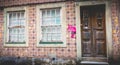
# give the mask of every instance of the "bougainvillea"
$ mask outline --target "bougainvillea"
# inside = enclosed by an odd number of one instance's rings
[[[76,27],[72,25],[68,25],[67,31],[68,30],[70,33],[71,31],[71,38],[75,38],[76,31]]]

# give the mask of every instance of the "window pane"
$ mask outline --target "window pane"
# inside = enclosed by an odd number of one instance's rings
[[[12,26],[13,23],[11,19],[8,21],[12,23],[9,23],[9,26]]]
[[[51,15],[53,17],[55,17],[55,9],[53,9]]]
[[[51,33],[52,31],[51,27],[47,27],[47,32]]]
[[[51,25],[57,24],[55,22],[55,18],[51,18]]]
[[[60,9],[56,9],[56,16],[60,16]]]
[[[47,12],[44,10],[42,10],[42,15],[43,17],[47,17]]]
[[[48,32],[47,37],[48,39],[46,40],[51,41],[51,34],[49,33]]]
[[[42,27],[42,32],[45,33],[46,33],[47,30],[46,27]]]
[[[56,17],[56,24],[60,24],[60,17]]]
[[[20,19],[20,12],[17,12],[17,18]]]
[[[50,10],[47,10],[47,17],[48,17],[52,16],[50,14]]]
[[[48,26],[49,25],[51,24],[51,18],[46,18],[46,22]]]
[[[13,26],[17,26],[18,25],[18,21],[15,19],[11,21],[13,22],[12,25]]]
[[[12,19],[16,19],[16,17],[17,17],[15,12],[11,14],[13,15],[12,18]]]
[[[20,22],[22,26],[25,26],[25,20],[23,19],[21,19]]]
[[[24,14],[25,16],[24,12],[21,12],[21,17],[19,18],[24,19],[25,18]]]
[[[48,34],[44,33],[42,35],[42,41],[47,41],[47,35]]]
[[[9,19],[13,18],[12,17],[12,13],[9,14]]]
[[[56,33],[61,33],[61,26],[58,26],[56,31],[58,32]]]
[[[56,36],[55,32],[52,36],[52,40],[55,41],[56,41]]]

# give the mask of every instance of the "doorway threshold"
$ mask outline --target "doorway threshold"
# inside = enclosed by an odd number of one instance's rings
[[[87,64],[87,65],[90,64],[94,64],[97,65],[95,64],[100,65],[109,65],[109,63],[107,62],[103,62],[91,61],[81,61],[81,63],[82,65]]]

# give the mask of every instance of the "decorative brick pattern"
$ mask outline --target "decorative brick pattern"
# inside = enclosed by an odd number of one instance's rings
[[[25,1],[21,0],[0,0],[1,7],[2,6],[9,6],[22,5],[27,5],[32,4],[45,3],[57,2],[61,2],[66,0],[23,0]]]
[[[112,11],[112,27],[113,41],[113,55],[115,59],[118,59],[120,56],[120,48],[119,50],[120,46],[120,27],[119,14],[120,13],[119,10],[119,2],[118,1],[120,0],[113,0],[112,3],[112,9],[111,7]]]
[[[2,54],[3,46],[3,12],[4,11],[0,10],[0,54]]]
[[[28,42],[29,46],[27,47],[17,47],[19,48],[15,47],[5,47],[1,50],[5,52],[2,53],[3,56],[14,56],[19,57],[17,56],[24,57],[38,57],[36,58],[41,57],[48,57],[49,54],[55,54],[58,56],[56,57],[69,58],[76,58],[76,43],[75,38],[71,38],[70,35],[71,33],[67,31],[66,30],[67,34],[66,37],[67,43],[67,47],[52,47],[54,48],[50,47],[37,47],[37,33],[36,22],[37,24],[36,17],[36,5],[30,5],[27,7],[28,11],[28,22],[27,20],[28,24],[28,33],[29,37],[28,38]],[[66,2],[66,7],[65,5],[67,13],[66,16],[67,16],[66,19],[67,17],[66,21],[67,25],[66,23],[66,27],[69,25],[67,24],[76,25],[75,22],[75,3],[71,1],[72,2]],[[7,2],[6,5],[9,5]],[[38,0],[33,0],[36,1]],[[60,0],[55,0],[58,1]],[[13,0],[15,1],[17,0]],[[20,1],[22,0],[18,0]],[[27,1],[29,0],[25,0]],[[12,2],[11,0],[10,2]],[[3,14],[2,12],[1,14]],[[4,43],[0,43],[2,44]],[[4,45],[0,45],[2,46]]]
[[[67,33],[66,37],[67,43],[67,47],[53,47],[55,48],[49,47],[36,47],[37,45],[37,35],[36,22],[37,24],[36,17],[36,5],[42,3],[46,3],[55,2],[66,1],[64,0],[23,0],[25,1],[21,0],[0,0],[0,6],[7,6],[5,7],[9,6],[24,5],[30,4],[32,5],[28,5],[27,10],[28,8],[28,27],[29,39],[28,37],[29,43],[28,41],[29,46],[27,47],[20,47],[22,48],[18,47],[19,48],[15,47],[4,47],[3,44],[3,39],[4,41],[3,36],[4,31],[3,24],[4,24],[3,19],[3,10],[0,10],[0,55],[5,56],[12,56],[29,57],[46,57],[50,54],[56,54],[58,58],[59,57],[68,58],[72,57],[70,58],[75,58],[76,56],[77,51],[76,50],[76,38],[71,38],[70,32],[66,31]],[[119,0],[112,0],[111,8],[112,14],[111,12],[112,16],[112,25],[113,47],[113,54],[114,58],[119,58],[120,56],[120,20],[119,22],[120,18],[120,13],[119,15],[120,11],[120,5]],[[67,28],[68,24],[76,26],[75,20],[76,22],[75,11],[75,2],[71,1],[67,1],[66,4],[66,24],[67,22],[66,26]]]

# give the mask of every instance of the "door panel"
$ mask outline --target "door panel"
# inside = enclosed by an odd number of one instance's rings
[[[94,6],[83,6],[80,8],[81,14],[81,32],[82,48],[82,56],[85,57],[105,57],[106,55],[106,38],[105,23],[105,6],[103,5],[98,5]]]

